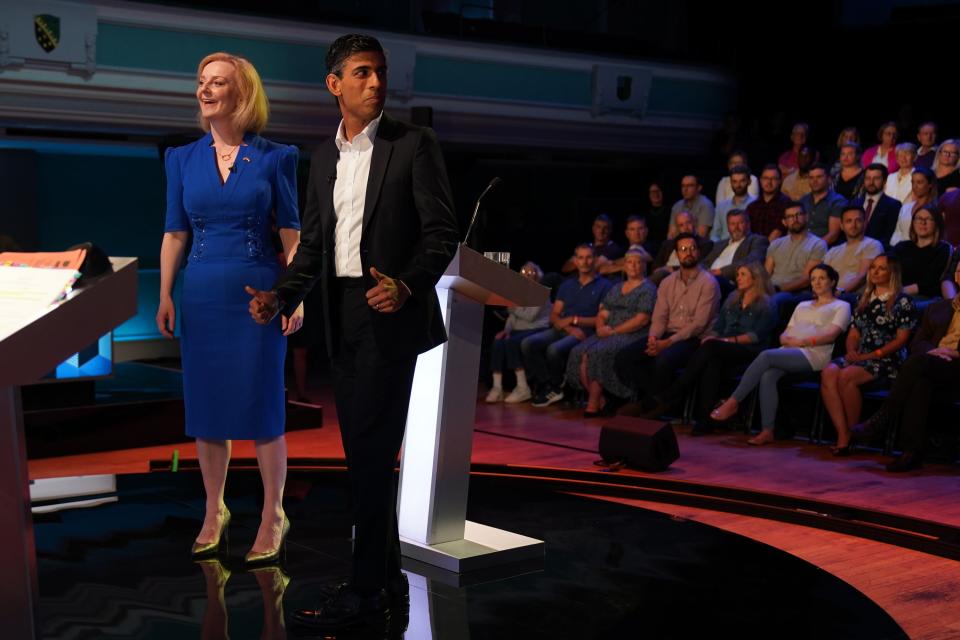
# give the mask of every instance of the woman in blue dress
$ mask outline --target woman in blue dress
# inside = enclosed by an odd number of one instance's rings
[[[256,540],[246,559],[251,565],[275,561],[290,525],[281,506],[286,473],[285,413],[283,377],[286,338],[302,324],[302,307],[289,318],[281,318],[263,327],[249,318],[247,287],[270,290],[281,269],[270,243],[271,224],[279,229],[287,264],[292,259],[300,240],[295,177],[298,154],[295,147],[276,144],[258,136],[268,120],[268,102],[259,76],[248,60],[221,52],[206,56],[199,65],[197,93],[200,123],[207,134],[195,143],[167,150],[165,161],[167,181],[167,214],[161,252],[161,283],[157,325],[162,334],[172,339],[175,320],[172,287],[189,245],[181,298],[181,346],[187,435],[195,437],[206,496],[205,520],[191,552],[196,557],[215,555],[231,516],[224,502],[224,488],[233,439],[254,440],[264,488],[264,507]]]

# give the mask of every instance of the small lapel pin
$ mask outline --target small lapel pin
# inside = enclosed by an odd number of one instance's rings
[[[249,162],[252,160],[248,157],[244,157],[241,159],[245,162]]]

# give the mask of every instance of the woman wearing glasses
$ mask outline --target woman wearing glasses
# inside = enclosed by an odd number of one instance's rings
[[[915,297],[920,303],[920,308],[925,307],[928,301],[941,295],[941,277],[950,258],[951,247],[941,239],[943,232],[943,218],[937,213],[932,205],[924,205],[913,210],[909,239],[899,243],[893,249],[901,261],[903,288],[904,293]]]

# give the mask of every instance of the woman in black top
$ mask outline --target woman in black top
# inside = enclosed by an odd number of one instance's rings
[[[664,194],[659,182],[652,182],[649,186],[648,192],[649,204],[645,217],[648,229],[648,241],[651,246],[659,247],[667,237],[671,212],[670,206],[665,203]]]
[[[913,210],[910,231],[910,239],[896,244],[895,251],[901,261],[902,271],[903,292],[922,300],[939,297],[941,293],[940,281],[951,255],[951,246],[940,239],[943,232],[943,218],[929,205],[925,205]]]
[[[860,163],[861,148],[856,142],[846,142],[840,148],[839,167],[833,177],[835,191],[849,201],[853,201],[862,195],[863,179],[863,169]]]
[[[948,139],[941,144],[937,152],[934,168],[937,179],[938,191],[940,195],[947,193],[947,191],[960,188],[960,153],[960,142],[956,139]]]

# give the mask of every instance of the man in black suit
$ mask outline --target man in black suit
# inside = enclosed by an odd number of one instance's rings
[[[316,280],[320,280],[328,349],[333,361],[335,399],[350,478],[355,528],[353,564],[350,581],[328,590],[318,609],[296,611],[292,617],[300,623],[321,628],[348,625],[405,603],[408,588],[400,567],[400,549],[397,529],[394,467],[402,441],[417,355],[447,340],[435,286],[456,251],[459,233],[446,171],[434,132],[397,121],[382,112],[387,90],[387,67],[383,49],[374,37],[348,34],[334,41],[326,56],[328,90],[336,97],[343,119],[335,137],[321,146],[312,158],[300,246],[286,274],[269,293],[250,289],[252,317],[261,323],[297,305]]]
[[[858,206],[863,208],[866,214],[866,225],[865,236],[879,241],[888,249],[890,245],[890,240],[896,227],[901,207],[901,202],[885,194],[884,190],[888,173],[886,166],[878,162],[867,166],[864,171],[864,197],[849,203],[854,207]]]
[[[727,213],[726,222],[730,238],[716,242],[711,250],[701,262],[702,266],[711,272],[717,279],[723,299],[736,288],[735,281],[738,267],[751,262],[764,263],[769,242],[767,238],[758,234],[751,233],[749,217],[744,210],[734,209]]]

